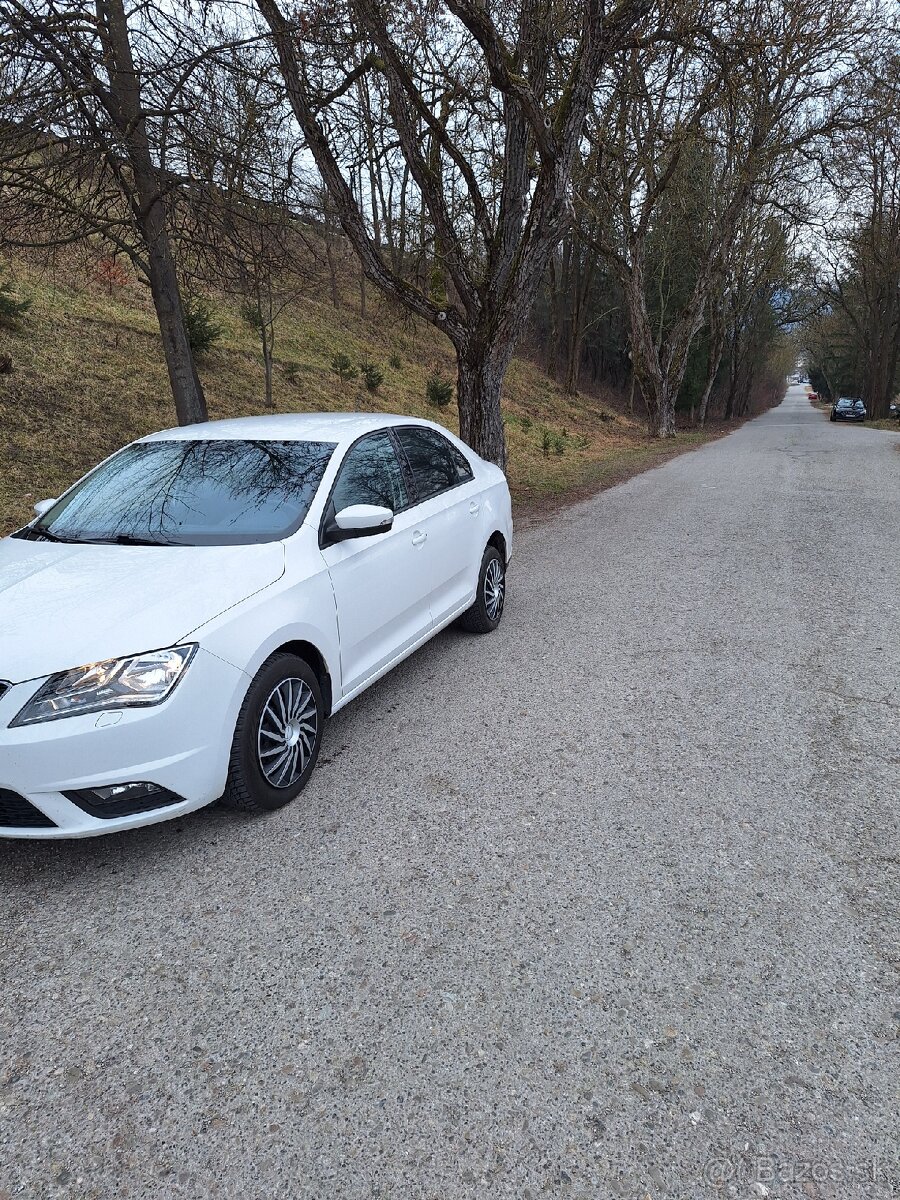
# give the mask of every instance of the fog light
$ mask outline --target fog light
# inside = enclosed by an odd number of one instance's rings
[[[112,819],[141,813],[181,803],[182,797],[154,783],[141,781],[67,792],[62,793],[85,812],[99,819]]]
[[[105,802],[113,800],[142,798],[162,790],[157,785],[146,782],[135,782],[115,786],[89,789],[88,790],[91,795],[101,801]]]

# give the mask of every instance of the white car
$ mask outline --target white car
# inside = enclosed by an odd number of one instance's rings
[[[0,836],[36,838],[91,836],[174,818],[218,799],[249,812],[277,809],[298,796],[316,763],[325,719],[457,617],[472,632],[490,632],[501,621],[512,538],[510,498],[505,475],[439,426],[410,418],[355,414],[309,414],[220,421],[157,433],[129,445],[99,465],[60,497],[34,506],[38,518],[0,544]]]

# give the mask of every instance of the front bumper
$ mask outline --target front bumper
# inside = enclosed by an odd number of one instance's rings
[[[244,673],[201,647],[169,698],[160,705],[134,710],[123,709],[72,717],[11,729],[8,725],[45,680],[35,680],[14,686],[0,699],[0,790],[26,801],[15,825],[0,824],[0,837],[44,839],[95,836],[175,818],[216,800],[224,791],[234,726],[249,680]],[[146,782],[178,797],[177,802],[124,816],[105,818],[92,815],[64,794],[134,782]],[[39,815],[40,824],[26,825],[29,804]],[[0,812],[16,810],[17,802],[12,798],[6,809],[0,804]]]

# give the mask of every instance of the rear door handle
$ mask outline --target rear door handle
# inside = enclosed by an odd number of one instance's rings
[[[422,545],[426,540],[427,534],[418,530],[414,532],[412,539],[412,545],[417,546]]]
[[[470,514],[475,515],[479,514],[480,508],[480,504],[475,501],[471,501],[469,506],[469,510]]]

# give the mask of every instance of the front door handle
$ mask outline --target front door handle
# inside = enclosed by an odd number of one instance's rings
[[[480,510],[480,504],[474,500],[470,502],[469,509],[470,514],[474,516],[478,514]]]
[[[412,539],[412,544],[415,546],[420,546],[426,541],[427,535],[425,532],[419,531],[418,530],[414,532]]]

